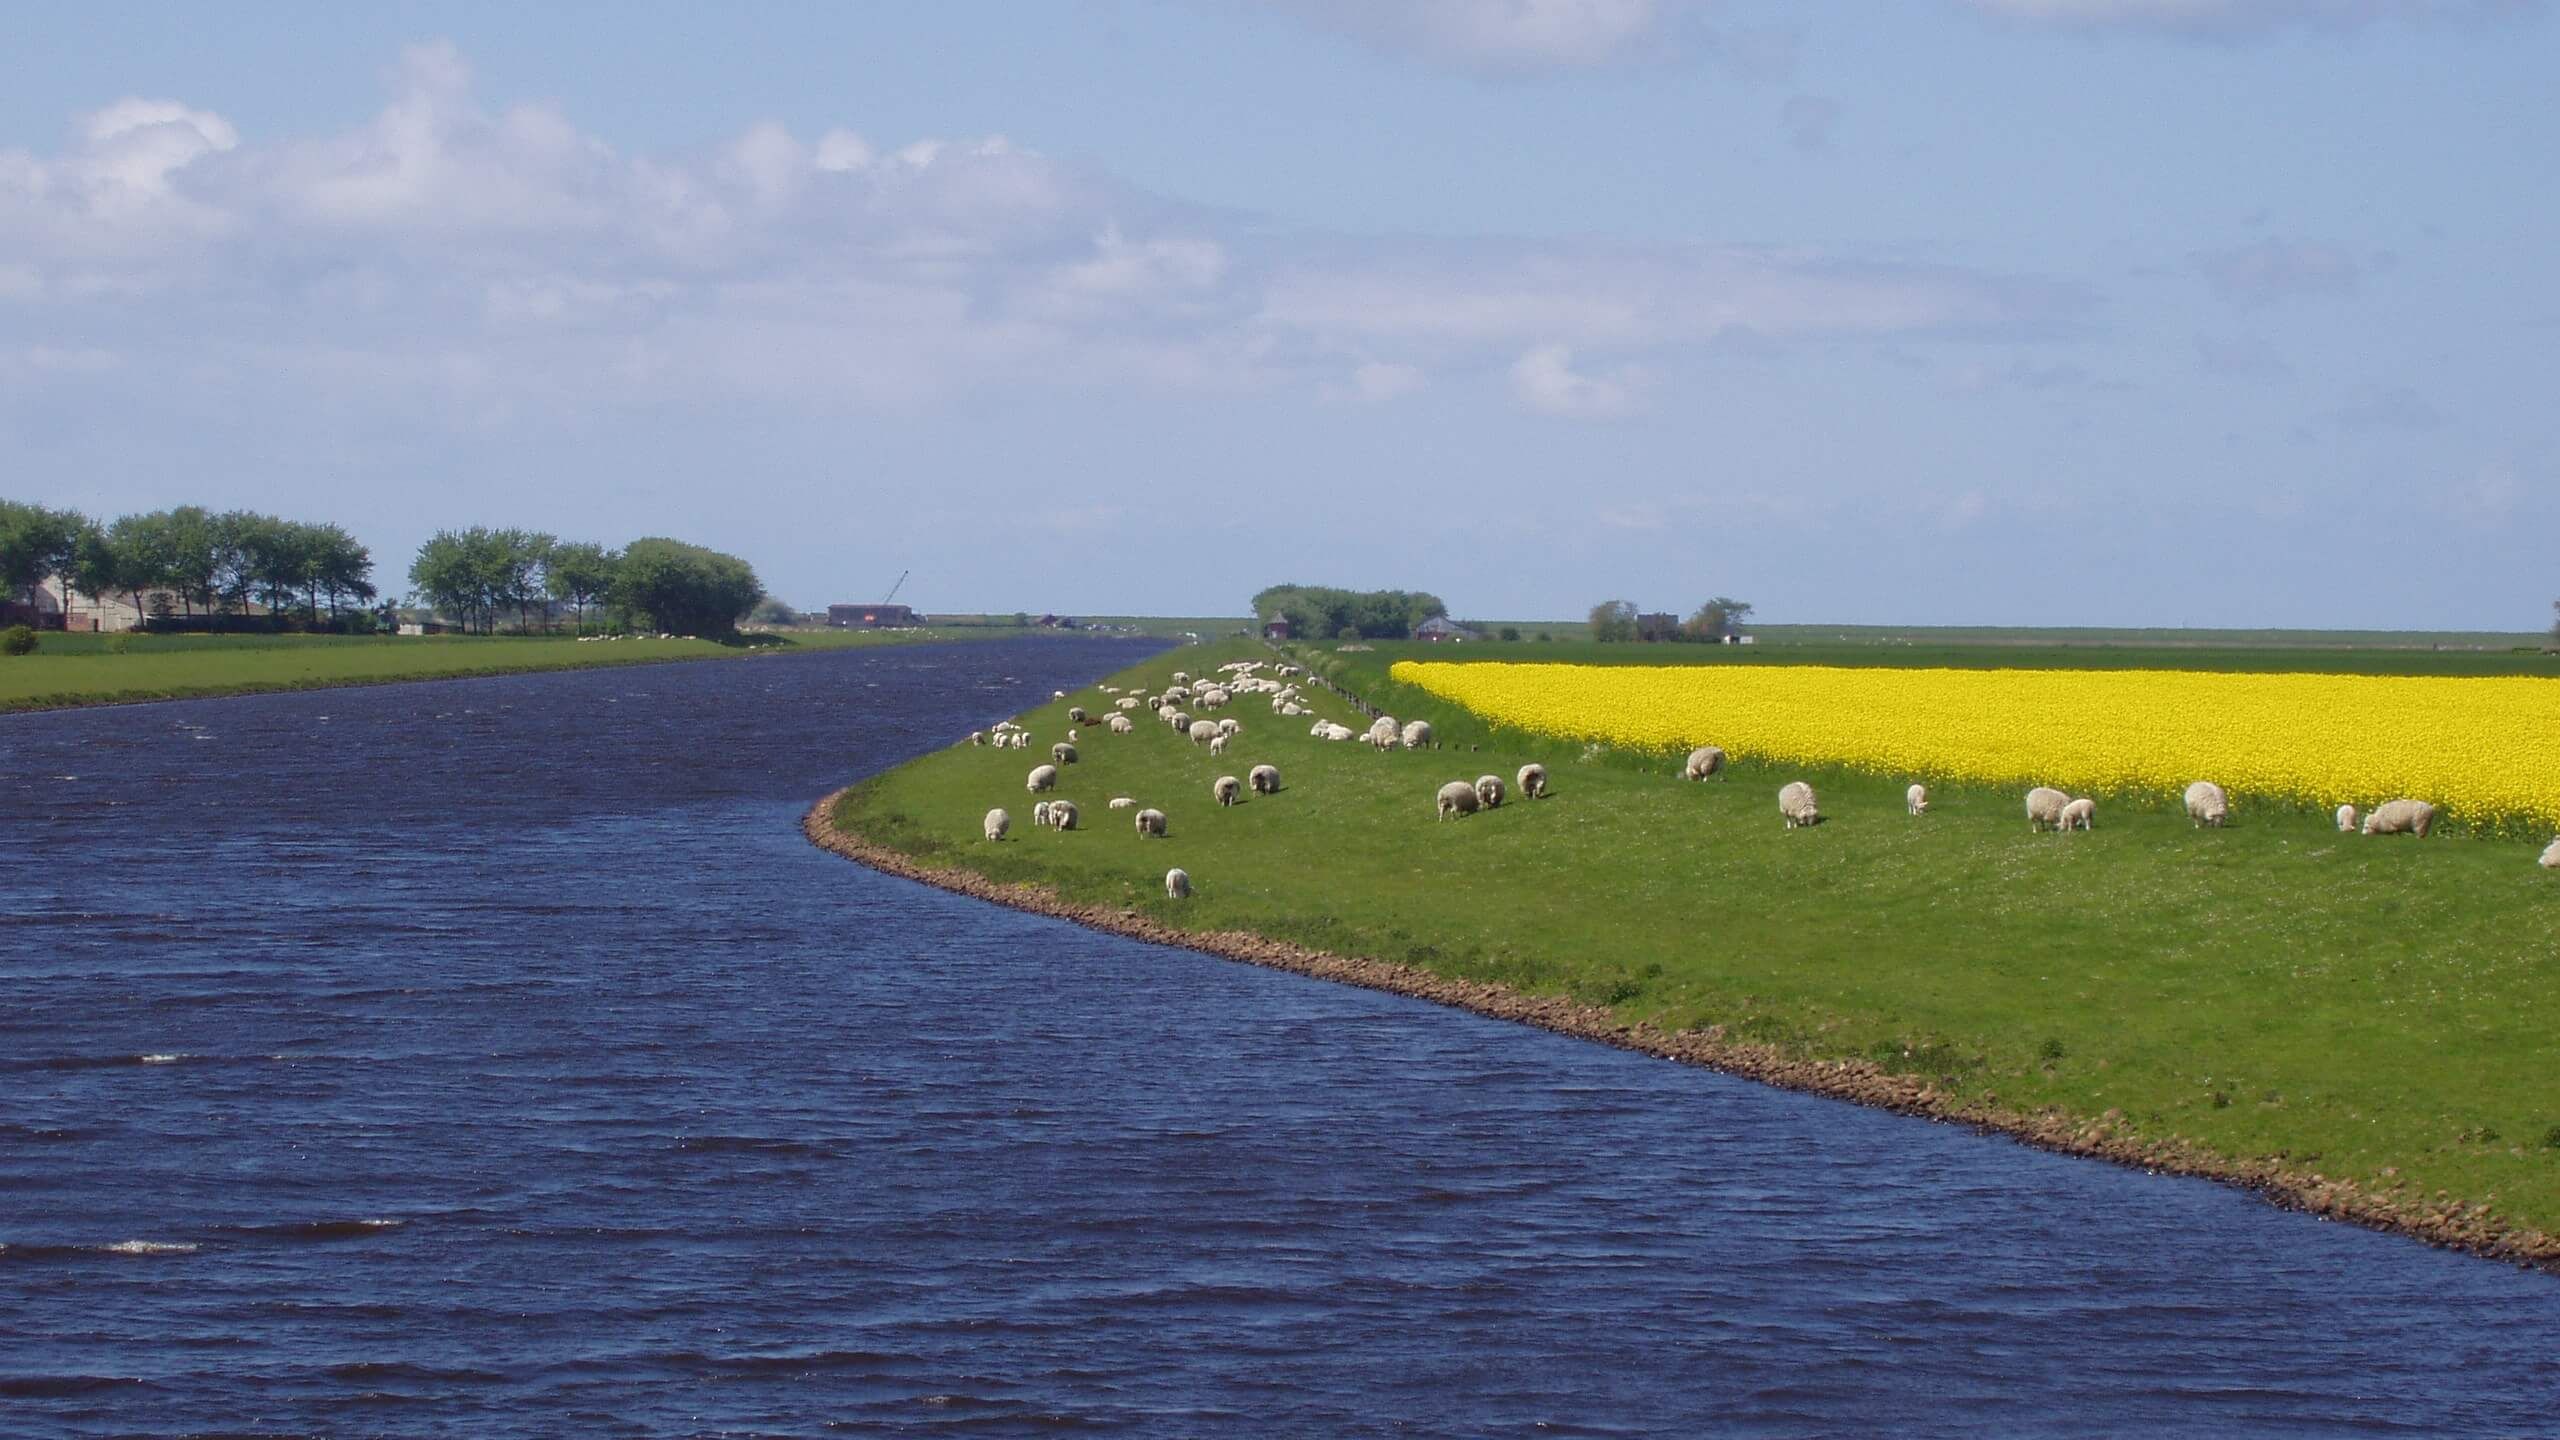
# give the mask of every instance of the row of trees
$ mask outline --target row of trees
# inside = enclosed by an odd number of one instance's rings
[[[1605,601],[1591,609],[1589,623],[1594,640],[1606,643],[1620,643],[1638,640],[1719,643],[1736,632],[1755,608],[1747,602],[1720,595],[1708,600],[1677,625],[1668,625],[1668,617],[1650,627],[1632,602],[1621,600]]]
[[[530,628],[536,605],[548,616],[553,603],[569,607],[582,634],[592,610],[607,606],[647,629],[688,634],[724,634],[755,609],[764,592],[748,562],[724,553],[662,537],[642,538],[617,551],[589,542],[564,541],[537,531],[475,527],[436,533],[422,546],[409,571],[412,587],[435,609],[485,633],[494,631],[500,615],[513,612],[521,628]]]
[[[1253,597],[1253,613],[1260,619],[1284,618],[1297,636],[1312,638],[1349,636],[1403,639],[1425,620],[1446,616],[1448,607],[1434,594],[1396,590],[1356,591],[1321,586],[1279,585],[1264,589]]]
[[[48,577],[60,577],[66,605],[73,595],[128,594],[139,621],[155,618],[144,610],[154,592],[177,597],[178,609],[220,617],[245,611],[253,601],[280,615],[299,609],[316,625],[324,608],[334,621],[343,606],[376,599],[369,549],[338,525],[300,522],[248,511],[210,512],[196,505],[130,515],[106,523],[76,512],[0,499],[0,584],[34,608],[36,587]]]

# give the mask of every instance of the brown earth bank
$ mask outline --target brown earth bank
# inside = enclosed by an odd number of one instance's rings
[[[2023,1112],[1946,1095],[1923,1079],[1891,1073],[1868,1061],[1807,1059],[1766,1044],[1728,1038],[1720,1026],[1673,1032],[1622,1020],[1608,1009],[1557,996],[1530,995],[1500,984],[1455,979],[1378,959],[1313,950],[1242,931],[1194,932],[1163,924],[1135,910],[1067,901],[1042,885],[1000,883],[964,870],[928,868],[901,852],[838,828],[831,818],[844,790],[824,796],[803,819],[811,843],[875,870],[1012,908],[1062,919],[1107,933],[1415,998],[1801,1092],[1997,1133],[2044,1150],[2248,1188],[2276,1206],[2418,1239],[2432,1245],[2560,1274],[2560,1237],[2507,1222],[2484,1205],[2372,1188],[2273,1161],[2235,1160],[2183,1139],[2149,1140],[2117,1134],[2118,1110],[2093,1120],[2056,1111]]]

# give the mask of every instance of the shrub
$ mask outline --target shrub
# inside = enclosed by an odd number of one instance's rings
[[[40,647],[36,633],[28,625],[18,624],[0,632],[0,654],[11,656],[22,656],[34,653]]]
[[[1337,641],[1346,642],[1353,642],[1362,638],[1362,633],[1359,627],[1355,625],[1344,625],[1337,631],[1336,636]]]
[[[1500,629],[1498,639],[1507,642],[1518,642],[1522,638],[1520,630],[1516,627],[1506,626]]]

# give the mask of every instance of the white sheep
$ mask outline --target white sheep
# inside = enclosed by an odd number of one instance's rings
[[[1349,727],[1336,723],[1327,722],[1317,733],[1325,740],[1335,742],[1349,741],[1355,738],[1355,733]]]
[[[1078,753],[1074,745],[1063,742],[1053,744],[1050,750],[1053,762],[1062,765],[1077,764]]]
[[[1076,830],[1080,815],[1078,807],[1071,801],[1061,800],[1052,803],[1049,808],[1048,823],[1050,827],[1062,832]]]
[[[982,747],[986,745],[986,735],[984,731],[974,730],[968,735],[968,743],[973,746]]]
[[[1925,784],[1913,783],[1906,791],[1906,812],[1913,816],[1925,815],[1929,806],[1929,797]]]
[[[1309,735],[1315,737],[1322,737],[1330,722],[1319,717],[1311,722]]]
[[[1111,798],[1108,802],[1108,808],[1112,810],[1119,810],[1133,808],[1136,804],[1134,798],[1123,796]]]
[[[1242,783],[1233,775],[1219,776],[1213,783],[1213,798],[1220,807],[1230,807],[1239,803],[1243,788]]]
[[[1000,808],[988,810],[984,818],[984,838],[989,841],[1002,841],[1009,830],[1010,820],[1008,812]]]
[[[1140,707],[1140,697],[1129,695],[1123,695],[1114,702],[1116,708],[1123,712],[1134,711]]]
[[[1032,769],[1027,775],[1027,789],[1032,793],[1044,792],[1055,788],[1059,779],[1059,770],[1053,765],[1041,765]]]
[[[2087,797],[2072,799],[2062,809],[2059,816],[2059,828],[2066,832],[2074,830],[2088,831],[2093,829],[2094,809],[2094,800]]]
[[[1208,743],[1209,752],[1214,757],[1223,755],[1228,747],[1229,743],[1229,737],[1222,734],[1212,735]]]
[[[1179,685],[1188,682],[1191,677],[1187,672],[1177,671],[1172,674],[1171,679],[1174,684]]]
[[[1090,717],[1087,711],[1081,705],[1069,707],[1068,718],[1071,724],[1080,725],[1087,723]]]
[[[1035,804],[1032,811],[1032,823],[1037,827],[1044,827],[1048,825],[1050,813],[1052,807],[1051,802],[1042,801]]]
[[[1411,750],[1431,747],[1434,736],[1433,727],[1425,720],[1416,720],[1403,725],[1401,732],[1401,740],[1404,748]]]
[[[2357,808],[2352,804],[2341,804],[2335,812],[2335,822],[2339,833],[2355,833],[2359,818]]]
[[[1217,728],[1213,722],[1204,719],[1192,721],[1187,728],[1187,735],[1192,744],[1204,745],[1217,737]]]
[[[1505,798],[1505,784],[1498,775],[1488,774],[1480,776],[1473,784],[1485,809],[1500,808]]]
[[[1186,899],[1190,897],[1192,890],[1190,878],[1185,871],[1179,868],[1168,869],[1165,879],[1165,891],[1168,899]]]
[[[1684,777],[1692,782],[1724,775],[1727,760],[1726,754],[1721,748],[1713,746],[1701,746],[1690,753],[1684,767]]]
[[[1080,731],[1071,727],[1065,734],[1065,742],[1072,745],[1080,741]]]
[[[2551,869],[2560,869],[2560,838],[2555,838],[2540,855],[2539,863],[2542,868]]]
[[[1231,717],[1221,719],[1217,723],[1217,730],[1220,735],[1231,737],[1244,732],[1241,722]]]
[[[2041,832],[2059,825],[2063,808],[2070,803],[2070,798],[2064,791],[2039,785],[2029,791],[2025,800],[2025,810],[2033,831]]]
[[[1818,824],[1821,820],[1816,793],[1807,782],[1795,781],[1783,787],[1778,795],[1778,805],[1787,829]]]
[[[1481,797],[1469,782],[1458,780],[1449,782],[1440,787],[1436,796],[1437,818],[1446,819],[1453,815],[1463,816],[1476,813],[1481,805]]]
[[[1256,794],[1276,794],[1281,786],[1280,772],[1276,767],[1268,764],[1260,764],[1251,768],[1247,777],[1249,786]]]
[[[1126,714],[1114,714],[1107,720],[1107,729],[1114,734],[1127,734],[1134,731],[1135,725]]]
[[[1544,798],[1547,792],[1548,775],[1544,765],[1532,763],[1520,767],[1515,777],[1518,790],[1525,799],[1535,799]]]
[[[1159,810],[1150,808],[1141,810],[1135,815],[1135,829],[1140,837],[1164,838],[1168,831],[1167,816]]]
[[[2185,789],[2183,798],[2186,811],[2195,826],[2221,827],[2226,823],[2228,810],[2227,796],[2221,787],[2213,782],[2200,780],[2192,783]]]
[[[2438,813],[2438,807],[2428,802],[2404,798],[2389,801],[2375,807],[2362,822],[2362,833],[2367,836],[2410,833],[2421,839],[2426,838]]]
[[[1063,700],[1067,698],[1067,692],[1060,690],[1053,692],[1053,700]]]
[[[1393,716],[1382,715],[1375,718],[1367,733],[1370,742],[1382,750],[1395,748],[1401,741],[1401,731],[1398,723]]]

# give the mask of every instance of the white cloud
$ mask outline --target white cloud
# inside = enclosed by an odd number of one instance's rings
[[[1543,345],[1522,353],[1509,370],[1514,395],[1526,406],[1540,413],[1578,419],[1609,419],[1634,413],[1643,379],[1641,372],[1629,366],[1604,377],[1579,373],[1573,367],[1573,352],[1563,345]]]
[[[2218,37],[2236,37],[2296,27],[2347,29],[2379,21],[2429,21],[2490,19],[2539,11],[2542,0],[1965,0],[1973,8],[2020,21],[2059,24],[2086,28],[2121,27]]]
[[[1654,0],[1273,0],[1279,8],[1387,48],[1479,68],[1505,70],[1584,68],[1611,62],[1633,53],[1657,33],[1669,7]]]

